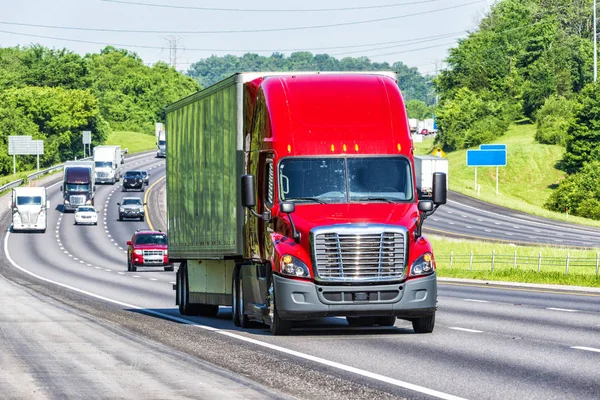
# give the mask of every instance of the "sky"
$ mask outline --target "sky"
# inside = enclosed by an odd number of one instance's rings
[[[450,48],[455,47],[458,39],[466,37],[469,32],[475,31],[481,19],[488,13],[494,0],[305,0],[301,2],[266,0],[245,1],[234,0],[0,0],[0,47],[26,46],[36,44],[55,49],[65,48],[78,54],[97,53],[108,44],[137,53],[148,66],[160,61],[175,65],[178,71],[186,71],[191,64],[212,55],[221,56],[228,54],[240,56],[248,52],[268,56],[277,51],[287,56],[296,51],[308,51],[314,54],[326,53],[339,59],[346,57],[367,57],[373,62],[402,62],[410,67],[416,67],[421,73],[434,75],[447,64],[443,63]]]

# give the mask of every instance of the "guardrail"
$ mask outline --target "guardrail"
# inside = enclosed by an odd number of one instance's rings
[[[25,179],[19,179],[1,186],[0,187],[0,193],[5,191],[6,190],[14,188],[19,186],[23,184],[24,180]]]

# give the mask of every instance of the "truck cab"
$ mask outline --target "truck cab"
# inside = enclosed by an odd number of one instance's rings
[[[93,161],[67,161],[64,166],[63,177],[63,182],[60,189],[63,194],[63,211],[75,211],[79,205],[94,205],[95,185],[95,165]]]
[[[47,199],[46,187],[19,187],[12,190],[11,202],[10,206],[12,219],[12,231],[38,231],[45,232],[47,227],[47,219],[50,206],[50,202]]]
[[[97,183],[111,183],[113,185],[121,179],[121,168],[120,168],[122,157],[121,146],[110,146],[96,146],[94,149],[93,158],[95,166],[95,179]]]

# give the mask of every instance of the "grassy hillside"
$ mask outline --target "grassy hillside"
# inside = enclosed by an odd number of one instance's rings
[[[543,204],[550,195],[552,186],[558,183],[565,174],[556,168],[556,164],[562,157],[564,150],[561,146],[539,144],[534,140],[535,126],[530,124],[523,125],[512,125],[506,134],[492,143],[507,144],[507,167],[498,167],[499,175],[499,193],[496,197],[495,167],[477,167],[477,183],[480,188],[479,193],[474,186],[474,167],[466,167],[466,150],[460,150],[446,154],[449,164],[449,190],[461,193],[492,203],[504,206],[513,209],[558,220],[567,220],[566,213],[551,212],[543,208]],[[429,138],[422,143],[415,143],[415,154],[429,154],[433,149],[433,138]],[[568,216],[568,221],[589,225],[600,226],[600,222],[578,217]]]
[[[107,145],[120,145],[123,149],[127,148],[130,153],[133,153],[156,149],[155,136],[137,132],[123,131],[113,131],[108,137],[105,143]]]

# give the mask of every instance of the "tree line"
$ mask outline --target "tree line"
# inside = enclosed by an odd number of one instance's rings
[[[600,187],[597,183],[600,170],[600,90],[593,77],[593,0],[500,0],[493,5],[478,27],[449,52],[448,67],[434,81],[440,100],[436,113],[439,131],[436,142],[446,150],[464,149],[491,141],[505,133],[510,123],[517,121],[534,123],[536,127],[535,139],[540,143],[565,146],[565,152],[559,166],[566,174],[545,204],[548,209],[563,212],[568,208],[571,214],[600,219]]]
[[[83,154],[82,131],[89,129],[92,133],[92,145],[102,144],[111,130],[128,130],[153,134],[155,122],[161,121],[163,109],[166,105],[200,89],[199,83],[162,62],[147,67],[136,54],[125,50],[107,47],[97,54],[78,55],[65,49],[59,50],[49,49],[39,45],[25,47],[0,48],[0,174],[6,175],[12,171],[12,157],[8,155],[8,135],[29,135],[35,140],[44,139],[44,155],[40,157],[40,166],[46,167]],[[19,170],[33,169],[36,163],[35,156],[18,156],[17,160]]]

